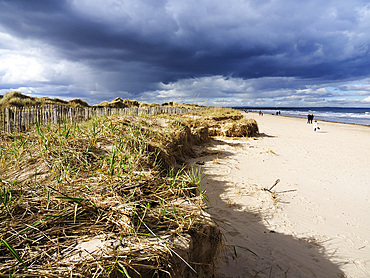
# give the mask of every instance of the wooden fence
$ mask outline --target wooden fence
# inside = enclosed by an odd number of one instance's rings
[[[78,122],[90,119],[95,116],[107,116],[115,114],[122,115],[153,115],[165,113],[168,114],[177,114],[189,112],[192,109],[187,109],[161,106],[149,108],[140,108],[136,107],[130,108],[97,108],[93,107],[85,108],[75,108],[53,105],[46,105],[42,106],[16,107],[4,108],[0,110],[0,133],[12,133],[30,130],[35,127],[37,123],[41,125],[44,124],[56,124],[59,122]]]

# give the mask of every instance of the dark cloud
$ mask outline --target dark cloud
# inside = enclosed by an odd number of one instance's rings
[[[273,99],[294,94],[298,96],[305,88],[311,94],[315,94],[312,86],[318,90],[327,86],[342,86],[346,82],[366,80],[370,73],[369,61],[370,23],[370,5],[365,1],[330,1],[316,0],[303,2],[294,0],[266,1],[233,0],[229,1],[189,0],[148,1],[144,0],[62,0],[54,1],[40,0],[34,1],[24,0],[20,1],[0,1],[0,40],[0,62],[10,63],[15,60],[26,74],[22,76],[17,68],[0,66],[0,89],[23,87],[32,87],[40,93],[56,85],[60,95],[82,97],[96,101],[117,94],[125,95],[150,101],[158,97],[164,100],[176,94],[191,97],[191,93],[196,89],[211,98],[257,98],[263,96]],[[207,83],[216,80],[229,87],[217,89]],[[216,93],[206,92],[211,87]]]

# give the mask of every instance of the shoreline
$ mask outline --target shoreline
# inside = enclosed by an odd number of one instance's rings
[[[207,197],[211,204],[207,210],[219,225],[224,234],[227,246],[220,256],[220,262],[216,270],[216,277],[292,277],[370,277],[370,220],[366,212],[370,207],[369,169],[370,161],[366,153],[370,148],[370,131],[369,126],[319,121],[320,131],[314,132],[304,118],[266,114],[259,117],[258,113],[248,112],[245,117],[256,119],[261,133],[255,138],[234,139],[216,138],[206,148],[216,153],[202,158],[206,165],[198,166],[206,175],[202,182],[202,187],[207,191]],[[280,180],[272,190],[267,192],[278,179]]]
[[[369,127],[370,129],[370,124],[368,125],[359,124],[355,123],[351,123],[339,122],[326,120],[316,119],[317,121],[330,123],[337,124],[350,125],[354,125],[364,127]],[[307,118],[303,117],[297,117],[285,115],[281,115],[267,114],[268,115],[279,117],[283,117],[299,119],[303,119],[307,120]],[[252,113],[257,114],[259,113],[253,112],[249,112],[245,114],[247,115]],[[265,113],[264,114],[265,116]]]
[[[343,124],[348,124],[357,125],[361,126],[370,127],[370,124],[367,124],[351,123],[336,121],[334,121],[318,119],[316,117],[316,120],[324,122],[334,123]],[[265,113],[264,111],[264,115],[268,115],[275,116],[285,117],[301,119],[306,119],[307,121],[307,117],[303,116],[297,116],[285,115],[279,114],[281,115],[276,115],[272,113]],[[242,111],[242,113],[250,114],[254,114],[258,115],[258,112],[248,111],[246,111],[242,109],[236,109]]]

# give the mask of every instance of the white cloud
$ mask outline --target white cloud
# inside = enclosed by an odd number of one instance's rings
[[[0,54],[0,74],[2,83],[11,84],[17,83],[34,82],[40,82],[47,81],[43,73],[44,68],[40,60],[35,57],[26,56],[17,54],[13,54],[3,55]]]
[[[0,83],[1,87],[9,87],[8,92],[11,88],[20,90],[23,92],[29,92],[36,93],[34,88],[38,88],[39,92],[44,90],[46,94],[53,94],[54,91],[59,91],[62,86],[66,90],[65,94],[70,93],[69,89],[79,87],[83,84],[86,86],[96,79],[97,74],[89,67],[83,63],[76,61],[70,61],[59,56],[53,47],[39,41],[27,40],[23,40],[5,33],[0,33],[0,37],[3,43],[0,47]]]
[[[370,103],[370,96],[365,98],[364,97],[363,102],[367,102]]]

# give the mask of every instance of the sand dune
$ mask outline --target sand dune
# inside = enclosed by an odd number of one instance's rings
[[[217,222],[224,234],[226,244],[225,251],[220,253],[220,261],[216,269],[216,277],[370,277],[370,203],[369,199],[370,185],[370,127],[326,122],[319,122],[320,130],[315,132],[305,119],[301,119],[270,115],[259,116],[248,112],[247,117],[257,119],[260,131],[260,137],[236,140],[215,139],[205,147],[216,154],[200,158],[206,163],[201,168],[206,175],[202,182],[202,187],[206,189],[208,199],[211,204],[208,211]],[[277,179],[281,180],[269,192],[263,189],[270,189],[275,183]]]

